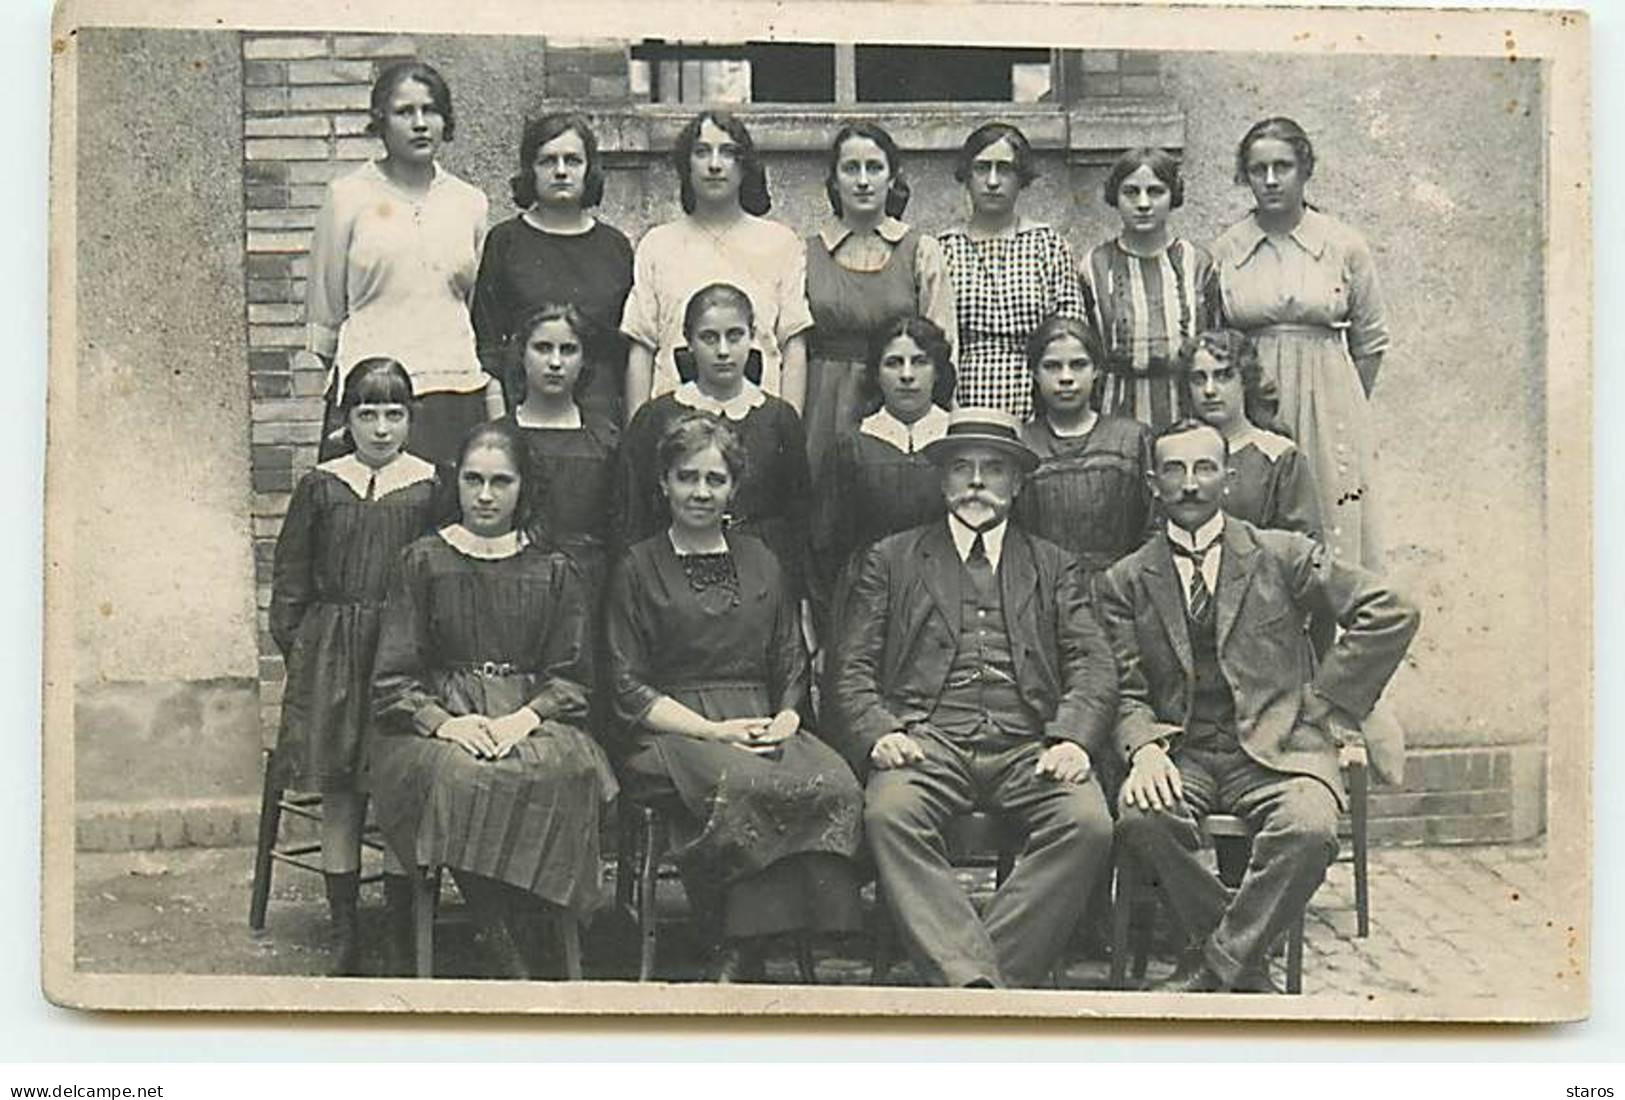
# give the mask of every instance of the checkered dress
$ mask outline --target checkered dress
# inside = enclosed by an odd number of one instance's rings
[[[1001,408],[1024,420],[1032,413],[1032,385],[1025,359],[1025,343],[1030,333],[1055,312],[1083,319],[1084,309],[1072,253],[1066,241],[1049,226],[1036,225],[1020,229],[1014,236],[972,241],[961,228],[939,236],[956,294],[960,355],[956,403]]]

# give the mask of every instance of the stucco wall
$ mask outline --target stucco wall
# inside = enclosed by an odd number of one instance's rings
[[[86,29],[80,35],[78,165],[78,440],[74,451],[77,678],[82,684],[105,680],[198,680],[255,674],[251,561],[248,549],[248,387],[243,330],[241,66],[235,34]]]

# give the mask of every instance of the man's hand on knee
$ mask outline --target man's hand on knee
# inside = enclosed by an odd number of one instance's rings
[[[892,732],[881,737],[874,745],[870,753],[871,765],[882,770],[888,770],[909,765],[924,759],[924,752],[916,741],[904,732]]]
[[[1151,742],[1136,750],[1132,758],[1130,772],[1123,784],[1122,801],[1143,811],[1160,810],[1172,810],[1183,798],[1182,781],[1177,767],[1159,742]]]
[[[1035,772],[1039,776],[1048,776],[1059,782],[1080,784],[1086,782],[1091,774],[1092,764],[1087,752],[1074,742],[1062,741],[1052,745],[1043,752],[1037,762]]]

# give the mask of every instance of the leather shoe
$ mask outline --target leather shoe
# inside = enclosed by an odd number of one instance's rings
[[[1276,985],[1266,970],[1260,968],[1245,972],[1239,977],[1232,987],[1232,992],[1245,993],[1272,994],[1282,994],[1283,990]]]
[[[1166,979],[1151,986],[1150,991],[1162,993],[1194,993],[1223,991],[1225,987],[1223,979],[1204,962],[1199,962],[1193,966],[1187,967],[1183,965]]]

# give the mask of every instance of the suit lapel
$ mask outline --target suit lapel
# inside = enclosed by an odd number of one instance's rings
[[[1006,614],[1007,629],[1011,638],[1038,636],[1028,622],[1037,593],[1037,570],[1031,545],[1024,533],[1014,523],[1007,526],[998,573],[1001,602]]]
[[[961,628],[962,602],[962,565],[950,534],[946,518],[926,533],[917,546],[917,552],[921,559],[921,572],[926,588],[957,636]]]
[[[1184,598],[1180,590],[1180,580],[1169,549],[1166,532],[1159,532],[1154,539],[1154,545],[1144,572],[1145,583],[1156,611],[1161,618],[1171,645],[1184,671],[1188,684],[1194,673],[1193,660],[1185,614]]]
[[[1256,546],[1239,524],[1232,519],[1226,520],[1223,536],[1223,550],[1220,563],[1215,608],[1215,639],[1218,652],[1222,653],[1227,636],[1234,624],[1252,578],[1256,562]]]

